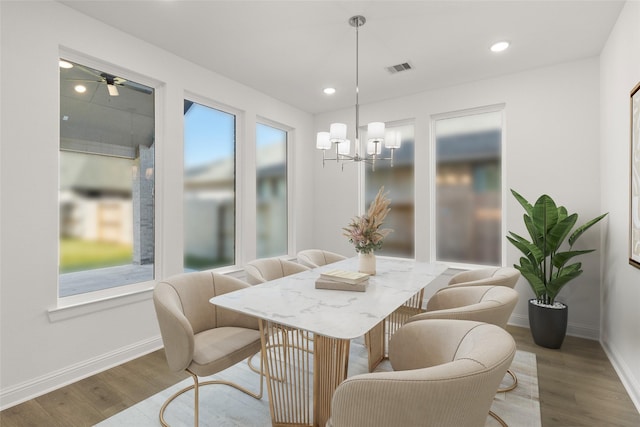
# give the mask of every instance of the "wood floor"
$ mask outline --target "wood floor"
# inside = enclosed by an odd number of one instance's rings
[[[626,392],[598,342],[574,337],[567,337],[561,350],[549,350],[534,345],[527,328],[508,327],[516,341],[518,349],[532,352],[537,355],[537,362],[542,423],[543,427],[558,426],[621,426],[640,427],[640,416]],[[73,384],[0,412],[0,427],[27,426],[91,426],[168,387],[187,377],[183,374],[174,374],[168,370],[162,349],[160,350]]]

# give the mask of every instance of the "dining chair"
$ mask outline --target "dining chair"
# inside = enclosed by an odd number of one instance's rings
[[[484,427],[493,400],[500,382],[513,359],[516,349],[515,342],[509,333],[496,325],[470,321],[442,319],[409,322],[402,327],[391,337],[389,355],[393,371],[368,373],[349,377],[337,387],[332,398],[331,415],[326,427],[451,426]]]
[[[254,393],[237,384],[221,380],[199,382],[199,377],[209,376],[221,371],[261,351],[261,337],[257,318],[215,306],[209,302],[212,297],[251,286],[232,277],[210,272],[195,272],[177,275],[157,283],[153,293],[153,300],[169,368],[176,372],[184,370],[192,377],[193,383],[170,396],[161,407],[159,416],[162,426],[168,426],[163,416],[169,404],[177,397],[190,390],[194,389],[194,425],[198,427],[199,417],[199,388],[204,385],[219,384],[231,386],[257,399],[261,399],[263,392],[262,374],[259,376],[260,382],[259,393]],[[261,359],[260,374],[263,369]]]
[[[340,261],[346,259],[346,257],[336,253],[319,249],[308,249],[300,251],[297,255],[297,259],[299,263],[306,266],[310,268],[316,268],[325,265]]]
[[[453,319],[479,321],[489,323],[506,329],[507,323],[517,303],[519,296],[518,292],[505,286],[471,286],[467,287],[456,287],[439,289],[427,302],[426,312],[418,314],[409,319],[408,322],[430,319]],[[497,392],[507,392],[516,388],[518,383],[517,374],[509,367],[506,372],[512,379],[511,384],[503,388],[499,388]],[[504,426],[504,421],[494,413],[494,418]]]
[[[508,321],[517,303],[519,296],[518,291],[502,286],[472,286],[464,287],[443,288],[438,291],[428,300],[425,312],[417,314],[407,321],[410,322],[427,319],[455,319],[479,321],[493,324],[505,329]]]
[[[521,274],[517,269],[508,267],[493,267],[483,269],[464,271],[456,274],[452,276],[447,285],[449,287],[476,286],[499,285],[513,288],[519,279]],[[386,332],[388,336],[392,336],[409,318],[423,311],[424,289],[417,294],[389,315],[385,321]]]
[[[245,267],[245,275],[247,283],[251,285],[255,285],[263,283],[301,272],[309,270],[309,268],[294,262],[281,259],[276,257],[257,259],[246,264]],[[285,346],[291,345],[288,338],[292,331],[286,328],[279,328],[282,335],[282,340]],[[259,370],[253,364],[253,355],[248,358],[247,362],[250,369],[259,374]],[[308,340],[312,340],[311,336],[307,335]],[[270,344],[267,349],[271,348]]]
[[[458,273],[451,277],[448,283],[448,288],[475,286],[481,286],[494,285],[514,288],[521,275],[520,271],[511,267],[493,267],[474,270],[465,271]],[[509,368],[508,373],[514,379],[511,385],[499,390],[501,392],[505,392],[513,390],[517,385],[517,375]]]
[[[493,267],[491,268],[487,268],[465,271],[458,273],[452,276],[448,283],[448,287],[473,286],[498,285],[514,288],[521,275],[520,271],[511,267]]]
[[[250,284],[254,285],[264,283],[268,281],[278,279],[290,275],[309,270],[309,268],[297,263],[274,257],[272,258],[267,258],[257,259],[248,263],[245,265],[246,281]]]

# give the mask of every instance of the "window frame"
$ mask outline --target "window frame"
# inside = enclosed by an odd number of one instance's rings
[[[418,187],[417,182],[418,175],[416,165],[418,147],[417,138],[417,127],[415,118],[396,120],[385,122],[385,132],[390,128],[404,126],[413,126],[413,142],[414,146],[413,161],[413,214],[414,218],[413,243],[413,259],[419,259],[418,253],[419,207]],[[368,209],[366,205],[366,168],[372,166],[364,162],[360,162],[358,174],[358,203],[359,215],[364,215]],[[366,155],[366,145],[362,142],[366,139],[367,133],[367,125],[361,127],[359,133],[362,139],[360,149],[364,149]],[[381,160],[381,162],[388,162],[388,160]],[[387,257],[394,257],[390,255],[383,255]],[[391,207],[393,209],[393,200]]]
[[[501,183],[500,187],[501,193],[501,236],[500,241],[501,255],[500,266],[506,266],[506,253],[507,249],[506,240],[506,204],[507,200],[506,165],[506,103],[499,103],[490,105],[430,115],[429,126],[429,237],[429,261],[438,262],[436,254],[437,243],[436,224],[436,194],[437,190],[436,179],[437,165],[435,123],[439,120],[457,118],[486,113],[501,112],[501,140],[500,163]],[[453,262],[446,261],[449,268],[469,270],[486,268],[487,265]]]
[[[158,224],[163,224],[163,217],[162,210],[157,208],[163,204],[163,188],[162,181],[157,178],[163,174],[163,166],[160,161],[161,157],[158,152],[164,148],[163,106],[165,102],[165,96],[164,85],[160,81],[114,64],[107,61],[88,56],[74,50],[61,46],[58,51],[58,58],[63,58],[94,69],[120,76],[128,80],[134,81],[154,89],[154,122],[155,134],[154,167],[155,171],[154,192],[154,257],[153,278],[150,280],[67,296],[60,298],[60,272],[56,276],[56,306],[48,310],[50,321],[62,320],[84,314],[88,309],[91,313],[96,310],[82,307],[90,307],[96,304],[100,306],[127,303],[138,300],[141,296],[149,293],[154,287],[156,278],[161,274],[162,262],[158,260],[164,254],[162,242],[159,238]],[[60,257],[60,218],[59,205],[60,201],[59,195],[55,198],[58,205],[56,210],[58,218],[56,254],[58,261]],[[60,117],[60,89],[58,89],[57,116]],[[58,174],[60,170],[60,158],[57,162]],[[58,145],[60,140],[60,132],[58,132]],[[116,302],[124,299],[128,302]],[[58,188],[60,179],[58,175]]]
[[[287,193],[286,197],[287,209],[287,253],[276,256],[290,258],[295,252],[294,244],[295,242],[294,236],[295,226],[294,228],[295,219],[293,205],[291,196],[294,190],[294,182],[290,166],[293,164],[294,155],[293,154],[295,144],[293,143],[294,139],[295,129],[291,127],[273,120],[257,115],[255,122],[254,130],[257,135],[257,125],[259,124],[271,127],[286,132],[286,189]],[[254,170],[254,186],[255,190],[253,195],[254,203],[257,203],[257,164],[254,160],[253,166]],[[256,252],[254,257],[257,256],[257,221],[254,235]],[[253,146],[254,152],[257,153],[257,137],[255,137]],[[257,205],[254,205],[254,212],[257,216]]]
[[[244,261],[240,243],[244,241],[246,234],[243,225],[241,221],[244,217],[245,205],[242,201],[242,194],[245,188],[245,180],[246,168],[242,167],[243,162],[246,138],[244,130],[246,123],[244,111],[234,107],[216,101],[201,95],[188,91],[184,91],[182,99],[183,104],[185,100],[235,116],[234,167],[234,209],[235,215],[234,222],[235,226],[234,233],[234,263],[229,265],[203,270],[201,271],[214,271],[218,273],[230,273],[235,272],[242,268]],[[184,182],[183,180],[181,187],[182,215],[182,241],[181,262],[182,266],[181,270],[184,272]],[[181,151],[184,157],[184,113],[181,115],[182,125],[182,147]],[[182,169],[181,177],[184,179],[184,158],[180,166]]]

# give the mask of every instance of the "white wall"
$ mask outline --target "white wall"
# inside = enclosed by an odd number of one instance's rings
[[[293,153],[291,174],[295,183],[291,197],[296,226],[291,254],[299,248],[311,246],[313,213],[310,192],[312,156],[306,136],[313,133],[311,116],[251,89],[198,67],[175,56],[75,12],[56,2],[0,2],[1,31],[1,102],[0,189],[1,205],[0,280],[1,286],[0,407],[5,407],[159,347],[161,343],[149,292],[76,309],[69,315],[54,316],[58,321],[50,320],[48,311],[57,307],[59,94],[58,89],[58,59],[61,47],[136,73],[158,83],[157,104],[160,130],[157,135],[156,190],[156,264],[160,278],[177,273],[182,269],[182,135],[183,97],[187,91],[232,107],[240,112],[239,155],[242,162],[251,165],[255,158],[255,129],[256,115],[292,128]],[[242,240],[240,264],[255,256],[255,171],[249,166],[239,178],[239,193],[242,197],[239,225]]]
[[[601,178],[600,189],[602,209],[609,210],[609,226],[605,234],[603,258],[601,341],[636,406],[640,411],[640,334],[637,329],[640,324],[640,311],[637,306],[640,299],[640,271],[628,264],[629,227],[630,121],[630,91],[640,80],[640,1],[626,3],[610,36],[601,54],[600,63],[601,130],[600,134]]]
[[[361,124],[372,120],[389,121],[414,118],[416,129],[416,185],[416,259],[429,261],[429,128],[430,116],[435,114],[501,103],[506,103],[506,189],[513,188],[530,200],[546,192],[571,211],[579,212],[582,223],[600,214],[598,89],[599,81],[598,58],[591,58],[473,83],[431,91],[361,107]],[[340,230],[357,211],[357,174],[353,165],[346,165],[343,173],[334,164],[321,168],[321,154],[316,152],[316,205],[317,213],[314,240],[319,246],[345,254],[352,254],[353,250],[343,236],[338,240]],[[599,289],[600,277],[599,254],[593,253],[583,257],[584,274],[561,291],[559,299],[569,305],[569,333],[594,339],[599,338]],[[522,296],[511,319],[513,323],[528,327],[527,300],[534,295],[522,278],[517,288]],[[506,228],[521,234],[526,233],[519,204],[510,195],[507,199]],[[347,119],[348,126],[353,129],[354,109],[316,116],[316,130],[328,129],[329,122]],[[600,248],[600,234],[595,228],[584,235],[579,243],[582,248]],[[507,265],[513,265],[519,259],[519,252],[509,244],[507,248]]]

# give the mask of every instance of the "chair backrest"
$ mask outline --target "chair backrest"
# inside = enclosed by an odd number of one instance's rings
[[[363,374],[348,378],[339,385],[334,394],[332,402],[332,414],[328,426],[336,427],[416,426],[484,426],[495,393],[515,354],[516,348],[514,339],[499,326],[478,322],[436,319],[407,323],[391,337],[389,355],[394,371]]]
[[[453,319],[479,321],[493,324],[505,328],[510,317],[517,303],[519,296],[518,291],[502,286],[472,286],[466,287],[443,288],[434,294],[427,303],[426,312],[415,315],[408,321],[414,321],[428,319]]]
[[[171,277],[156,284],[153,295],[153,300],[169,366],[172,370],[177,371],[183,370],[191,363],[194,347],[194,335],[204,331],[219,327],[230,326],[258,329],[258,319],[213,305],[209,301],[212,297],[251,286],[230,276],[209,272],[195,272],[181,274]]]
[[[465,271],[455,274],[448,283],[448,287],[461,286],[482,286],[491,285],[506,286],[512,288],[514,288],[521,274],[517,269],[510,267],[498,267],[496,268],[489,268]]]
[[[308,267],[314,268],[346,259],[347,258],[339,254],[319,249],[309,249],[301,251],[297,254],[297,259],[299,263]]]
[[[297,263],[277,258],[264,258],[252,261],[245,265],[246,281],[250,284],[254,285],[263,283],[297,273],[309,270],[309,268]]]

